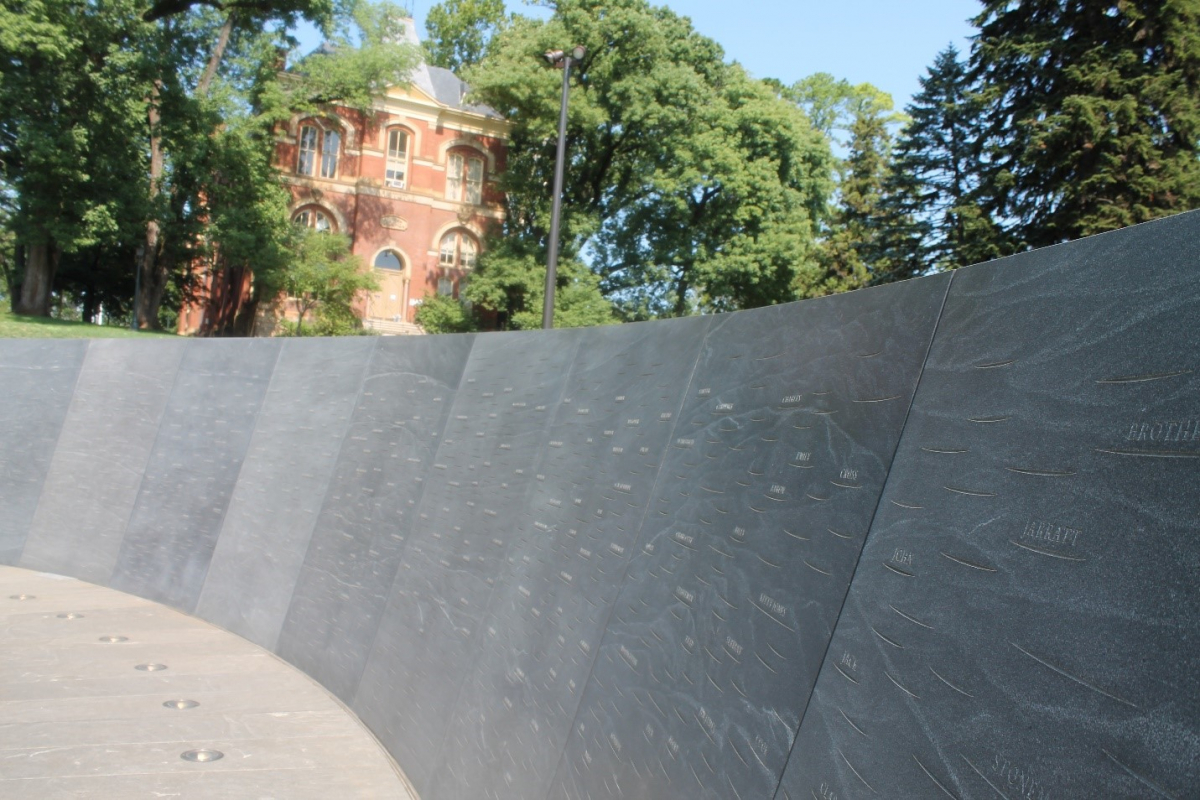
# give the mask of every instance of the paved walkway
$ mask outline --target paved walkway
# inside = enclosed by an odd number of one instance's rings
[[[322,687],[266,651],[233,634],[150,601],[67,578],[0,566],[0,798],[180,798],[278,800],[414,799],[414,795],[385,752],[359,722]],[[216,760],[188,761],[181,754],[196,750],[222,753]],[[179,699],[199,703],[184,709],[163,705]],[[165,665],[166,669],[143,669],[150,664]]]

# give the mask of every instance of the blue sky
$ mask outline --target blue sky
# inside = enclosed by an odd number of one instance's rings
[[[900,109],[919,88],[918,80],[940,51],[953,42],[963,53],[969,49],[968,37],[975,31],[967,20],[981,8],[978,0],[734,0],[669,0],[665,4],[678,14],[689,17],[696,30],[722,44],[728,59],[738,61],[757,77],[775,77],[788,84],[815,72],[827,72],[855,83],[869,82],[891,94]],[[438,0],[410,0],[420,34],[424,37],[424,15]],[[544,9],[527,7],[521,0],[506,0],[509,10],[544,17]],[[305,45],[316,45],[311,33],[302,37]]]

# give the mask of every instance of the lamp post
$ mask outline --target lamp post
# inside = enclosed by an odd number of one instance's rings
[[[559,249],[559,234],[564,173],[565,147],[570,70],[573,62],[581,61],[586,53],[584,46],[576,46],[568,53],[561,50],[547,51],[543,56],[548,63],[563,70],[563,77],[552,206],[551,226],[543,308],[543,329],[551,329],[553,325],[554,300]]]

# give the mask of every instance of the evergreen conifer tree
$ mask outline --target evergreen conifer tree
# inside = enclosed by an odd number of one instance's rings
[[[942,270],[995,258],[1008,252],[1001,230],[984,209],[989,185],[980,179],[986,156],[980,149],[979,103],[957,50],[952,45],[938,55],[926,75],[920,79],[921,89],[905,109],[911,121],[898,139],[885,204],[891,221],[892,262],[909,265],[897,277],[910,277],[918,264],[924,268]]]
[[[883,208],[884,186],[889,167],[891,139],[884,112],[892,110],[890,98],[882,94],[877,98],[866,98],[855,107],[850,128],[849,152],[843,166],[838,201],[820,250],[820,261],[826,279],[816,287],[823,294],[851,290],[875,281],[890,269],[886,261]]]
[[[1100,3],[1069,0],[984,0],[984,9],[974,21],[980,30],[971,57],[971,75],[984,88],[986,145],[994,155],[985,178],[996,192],[987,209],[1010,221],[1026,246],[1043,246],[1179,212],[1200,205],[1200,35],[1200,0],[1108,0]]]

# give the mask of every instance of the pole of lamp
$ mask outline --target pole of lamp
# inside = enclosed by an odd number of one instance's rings
[[[576,47],[572,53],[564,53],[561,57],[563,77],[552,206],[551,226],[544,296],[542,329],[553,329],[553,320],[557,266],[559,251],[559,235],[565,163],[565,141],[567,118],[570,71],[573,59],[577,60],[583,57],[583,47]]]

